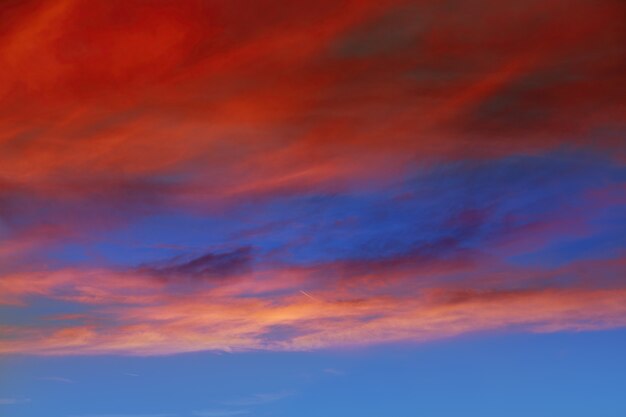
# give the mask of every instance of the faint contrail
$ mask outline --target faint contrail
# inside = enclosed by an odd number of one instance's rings
[[[300,290],[300,294],[301,293],[311,299],[315,301],[319,302],[322,301],[312,296],[303,290]]]

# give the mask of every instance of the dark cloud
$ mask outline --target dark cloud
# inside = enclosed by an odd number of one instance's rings
[[[395,54],[411,48],[428,29],[422,16],[416,8],[400,8],[383,16],[379,16],[373,21],[364,24],[349,33],[342,39],[337,40],[332,51],[338,56],[345,59],[360,59]]]
[[[231,251],[223,252],[209,252],[202,255],[188,259],[178,257],[164,263],[156,264],[143,265],[138,268],[138,271],[149,274],[167,281],[180,278],[188,278],[196,280],[217,280],[230,277],[247,272],[251,269],[253,259],[251,247],[241,247]]]

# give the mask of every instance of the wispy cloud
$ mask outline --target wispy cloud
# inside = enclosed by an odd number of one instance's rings
[[[91,414],[73,415],[67,417],[178,417],[178,414],[134,414]]]
[[[192,415],[200,417],[227,417],[232,416],[247,415],[252,413],[252,411],[246,407],[254,407],[269,404],[283,399],[294,394],[290,391],[278,391],[280,392],[266,393],[259,393],[241,397],[226,401],[221,401],[220,404],[233,408],[198,410],[193,412]]]
[[[25,352],[42,354],[103,353],[160,354],[202,350],[244,350],[249,349],[298,350],[402,341],[419,342],[478,331],[514,328],[529,331],[575,331],[613,328],[626,325],[626,290],[619,278],[626,261],[620,257],[614,259],[586,260],[558,267],[532,268],[492,264],[477,268],[473,264],[465,268],[463,283],[442,285],[432,277],[458,272],[434,265],[424,270],[421,265],[409,265],[397,270],[371,268],[351,272],[349,277],[337,282],[328,278],[337,273],[336,264],[322,264],[314,268],[291,270],[289,280],[283,280],[284,270],[269,275],[267,280],[278,280],[282,286],[291,281],[294,288],[268,298],[261,296],[239,296],[239,291],[258,285],[258,276],[248,276],[231,285],[232,294],[220,296],[211,288],[202,288],[181,298],[169,296],[157,283],[127,276],[103,275],[90,287],[81,287],[70,297],[98,307],[114,300],[120,304],[106,309],[113,321],[98,321],[53,327],[48,324],[40,329],[4,326],[0,352]],[[37,288],[54,296],[82,273],[74,271],[59,275],[32,276],[26,291]],[[326,279],[317,285],[320,302],[313,302],[299,292],[298,274],[306,281],[323,275]],[[232,400],[239,404],[261,403],[285,397],[285,392]],[[60,292],[59,297],[68,297],[67,292]],[[159,304],[143,301],[157,299]],[[518,287],[510,287],[514,279]]]
[[[226,405],[235,406],[250,406],[266,404],[275,402],[284,399],[294,394],[290,391],[278,391],[280,392],[268,393],[259,393],[248,396],[235,399],[227,401],[223,401],[222,404]]]
[[[0,405],[6,405],[23,404],[31,402],[31,399],[27,398],[0,398]]]
[[[198,417],[225,417],[245,415],[250,414],[250,410],[203,410],[199,411],[193,411],[192,414]]]
[[[346,373],[345,371],[333,368],[328,368],[324,369],[324,372],[328,374],[338,376],[342,376],[346,375]]]
[[[71,379],[63,377],[51,376],[45,376],[43,377],[37,377],[36,379],[45,381],[49,381],[65,383],[74,383],[75,381]]]

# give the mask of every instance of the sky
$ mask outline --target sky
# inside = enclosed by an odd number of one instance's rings
[[[622,0],[345,0],[341,1],[233,0],[7,0],[0,3],[0,417],[428,417],[473,416],[620,417],[626,415],[626,51],[626,6]]]

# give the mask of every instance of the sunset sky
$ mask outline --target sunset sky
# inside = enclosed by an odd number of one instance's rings
[[[177,0],[7,0],[0,2],[0,417],[623,417],[626,413],[626,4],[621,0]]]

